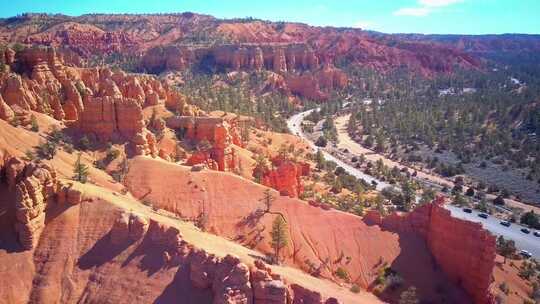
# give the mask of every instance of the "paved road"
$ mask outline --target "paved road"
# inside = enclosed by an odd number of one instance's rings
[[[459,218],[465,219],[470,221],[482,223],[483,227],[496,235],[502,235],[507,239],[511,239],[515,241],[518,249],[524,249],[529,251],[534,258],[540,259],[540,237],[536,237],[531,233],[527,235],[519,230],[524,227],[513,223],[510,227],[505,227],[500,224],[500,220],[491,216],[486,219],[478,218],[478,211],[474,211],[470,214],[463,212],[462,209],[451,205],[444,206],[451,211],[452,216]],[[360,170],[349,165],[325,151],[321,149],[322,154],[326,160],[330,160],[335,162],[346,170],[350,174],[358,178],[364,179],[370,184],[372,180],[377,182],[377,190],[381,190],[390,185],[364,173]],[[291,133],[301,136],[315,151],[320,149],[304,135],[301,129],[301,123],[305,117],[316,109],[312,109],[304,112],[299,113],[291,117],[287,122],[288,127]]]
[[[517,224],[513,224],[509,227],[506,227],[499,224],[501,220],[491,216],[486,219],[478,217],[478,213],[475,209],[470,213],[466,213],[460,208],[451,205],[447,205],[444,207],[451,211],[452,216],[463,219],[469,220],[469,221],[481,223],[485,229],[496,235],[503,235],[504,238],[514,240],[517,248],[528,250],[536,259],[540,258],[540,238],[533,235],[533,229],[530,234],[525,234],[519,230],[524,227]]]
[[[381,190],[386,187],[391,185],[366,174],[359,170],[347,164],[324,150],[320,149],[326,161],[334,161],[337,165],[342,167],[350,174],[358,178],[362,179],[371,184],[372,180],[373,181],[377,182],[376,190]],[[316,152],[319,148],[303,134],[301,127],[301,123],[307,115],[316,109],[314,109],[299,113],[291,117],[287,122],[288,127],[292,134],[296,134],[305,140]]]

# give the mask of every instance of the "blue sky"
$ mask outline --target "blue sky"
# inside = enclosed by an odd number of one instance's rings
[[[244,17],[248,16],[275,21],[296,21],[316,25],[324,25],[358,27],[390,33],[439,33],[474,34],[527,33],[540,34],[540,0],[329,0],[168,0],[164,1],[136,0],[95,0],[91,1],[53,0],[44,1],[24,0],[1,0],[0,8],[0,17],[9,17],[25,12],[38,12],[61,13],[72,15],[78,15],[86,13],[123,13],[178,12],[189,11],[208,14],[222,18]]]

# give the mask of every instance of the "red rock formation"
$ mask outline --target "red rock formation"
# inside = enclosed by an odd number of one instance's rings
[[[14,115],[14,113],[12,109],[7,105],[3,99],[1,93],[0,96],[0,119],[8,121],[10,121],[13,119]]]
[[[454,218],[450,215],[450,211],[438,205],[434,205],[431,214],[430,228],[428,235],[428,245],[437,262],[450,279],[463,287],[471,296],[474,302],[480,304],[491,303],[491,297],[489,288],[493,280],[492,273],[495,265],[496,249],[496,237],[483,229],[480,224]]]
[[[329,96],[329,92],[335,89],[342,89],[348,84],[348,78],[344,72],[334,67],[327,66],[312,74],[290,75],[286,78],[287,87],[294,93],[314,100],[326,100]]]
[[[183,95],[165,86],[155,77],[146,75],[133,75],[118,71],[114,72],[107,68],[96,68],[88,69],[67,67],[53,48],[29,48],[15,54],[15,60],[10,60],[21,74],[13,73],[0,77],[0,119],[13,119],[13,109],[18,108],[24,117],[25,111],[32,110],[50,115],[59,120],[67,120],[69,124],[87,133],[93,134],[100,140],[124,139],[129,140],[134,144],[136,154],[158,155],[155,137],[146,130],[142,109],[145,105],[157,105],[166,101],[170,104],[183,105],[187,112],[193,112],[197,110],[186,104]]]
[[[69,24],[61,24],[50,30],[42,33],[38,33],[28,36],[23,42],[29,44],[35,44],[59,47],[68,45],[79,54],[89,57],[93,54],[98,53],[110,54],[110,53],[128,50],[136,45],[140,40],[135,36],[122,32],[113,32],[104,31],[95,26],[73,23]]]
[[[480,304],[491,303],[490,286],[493,280],[492,275],[496,254],[496,237],[482,228],[481,224],[459,219],[452,217],[450,211],[443,207],[444,197],[439,197],[432,203],[421,206],[405,216],[401,216],[395,213],[383,218],[376,212],[369,212],[364,219],[367,223],[377,224],[389,231],[417,233],[425,239],[429,248],[437,263],[450,279],[458,285],[462,286],[469,294],[475,303]]]
[[[88,97],[85,103],[85,109],[81,114],[79,125],[80,129],[87,133],[92,133],[102,140],[110,140],[114,134],[120,134],[127,138],[131,138],[142,131],[144,127],[142,108],[135,100],[125,99],[121,97],[116,97],[107,96],[103,97]]]
[[[230,171],[236,168],[237,162],[235,150],[231,145],[234,143],[241,144],[236,128],[231,126],[221,118],[205,117],[191,117],[182,116],[178,117],[172,117],[167,120],[167,124],[170,128],[180,130],[184,133],[184,137],[197,143],[207,141],[212,147],[202,147],[202,150],[195,153],[188,159],[187,164],[190,165],[205,163],[211,168],[214,168],[213,162],[216,161],[218,170],[223,171]]]
[[[309,164],[301,163],[296,163],[290,160],[283,160],[279,158],[276,158],[272,160],[273,169],[270,169],[264,172],[262,182],[265,186],[271,187],[279,191],[281,195],[284,195],[292,197],[298,197],[303,191],[303,185],[301,179],[301,177],[309,174]]]
[[[8,158],[4,166],[6,178],[9,189],[15,192],[15,199],[14,204],[16,220],[15,223],[15,230],[17,233],[17,237],[22,247],[27,250],[31,249],[35,246],[41,232],[45,225],[45,217],[46,209],[52,206],[55,202],[59,187],[55,170],[49,166],[42,163],[27,163],[17,158]]]

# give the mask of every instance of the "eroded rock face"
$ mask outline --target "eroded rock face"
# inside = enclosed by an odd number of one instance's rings
[[[417,233],[425,239],[429,248],[437,263],[452,281],[463,288],[471,297],[474,303],[491,303],[490,286],[493,280],[492,275],[496,254],[496,237],[483,229],[480,224],[452,217],[450,211],[443,207],[444,197],[439,197],[432,203],[421,206],[405,216],[393,214],[383,218],[375,212],[368,213],[364,220],[371,224],[377,224],[390,231]]]
[[[315,100],[327,100],[331,91],[337,89],[342,89],[347,85],[348,79],[345,73],[339,69],[329,66],[325,66],[325,67],[311,74],[294,75],[289,75],[286,79],[287,85],[291,92]]]
[[[273,275],[271,269],[266,266],[262,261],[256,260],[251,270],[251,282],[253,290],[254,302],[256,303],[271,304],[285,304],[291,302],[291,295],[288,287],[277,275]]]
[[[302,43],[280,44],[237,44],[198,48],[194,49],[185,47],[170,46],[165,48],[155,48],[146,53],[142,60],[142,64],[146,69],[156,72],[167,70],[182,70],[195,63],[211,58],[214,65],[218,68],[230,69],[234,71],[257,71],[264,70],[276,72],[269,75],[268,83],[264,87],[273,86],[277,87],[284,93],[294,93],[315,100],[326,100],[329,96],[329,92],[335,89],[344,88],[347,84],[347,75],[327,62],[323,67],[322,60],[310,46]],[[282,75],[286,75],[286,84]],[[277,78],[276,74],[282,76]]]
[[[96,27],[74,23],[73,24],[63,25],[56,31],[48,34],[44,33],[33,34],[25,38],[24,43],[30,44],[49,45],[59,47],[69,45],[71,49],[85,56],[90,56],[97,53],[108,54],[124,50],[128,50],[132,47],[136,45],[139,40],[137,37],[125,32],[109,31],[104,31]]]
[[[172,117],[168,119],[166,123],[169,128],[179,130],[184,134],[184,138],[200,143],[206,140],[211,146],[201,148],[203,149],[193,154],[187,161],[187,165],[206,164],[209,168],[216,169],[222,171],[232,171],[237,165],[237,159],[234,147],[230,146],[234,143],[241,145],[241,141],[235,126],[231,126],[227,122],[220,118],[206,117],[191,117],[182,116],[178,117]]]
[[[13,119],[15,115],[12,109],[7,105],[3,99],[1,93],[0,96],[0,119],[2,119],[8,121],[12,120]]]
[[[15,191],[16,197],[14,204],[16,217],[15,228],[20,243],[24,250],[28,250],[33,249],[45,224],[46,209],[55,203],[59,185],[55,170],[46,164],[40,163],[27,163],[17,158],[9,158],[5,164],[5,171],[8,187],[13,191]]]
[[[120,71],[113,71],[107,68],[76,68],[65,65],[61,56],[52,48],[29,48],[14,54],[14,59],[10,61],[17,73],[6,74],[0,78],[0,119],[11,120],[15,115],[14,108],[23,114],[31,110],[49,115],[59,120],[65,120],[70,126],[74,126],[86,133],[95,135],[99,140],[108,141],[118,139],[131,140],[135,145],[136,155],[158,155],[155,138],[146,129],[142,110],[144,106],[157,105],[163,103],[180,106],[190,115],[198,111],[186,104],[185,99],[180,93],[165,86],[155,77],[147,75],[133,75]]]
[[[428,245],[432,253],[443,270],[452,281],[460,284],[471,296],[475,303],[490,303],[490,295],[489,288],[493,280],[492,275],[496,254],[496,237],[482,228],[481,224],[471,222],[454,218],[450,215],[450,211],[438,205],[434,205],[431,212],[430,227],[428,234]]]
[[[121,213],[116,219],[113,226],[110,231],[110,242],[115,245],[119,245],[124,243],[128,241],[137,241],[142,239],[145,235],[149,229],[149,224],[148,220],[144,217],[140,215],[133,213]]]
[[[301,179],[301,177],[309,174],[309,165],[307,164],[296,163],[290,160],[283,160],[279,158],[274,158],[272,161],[273,168],[263,172],[263,176],[262,183],[279,191],[281,195],[286,195],[292,197],[298,197],[303,191],[303,185]]]
[[[243,44],[221,45],[209,47],[193,48],[188,47],[170,46],[163,48],[155,48],[148,51],[142,58],[142,66],[148,70],[154,72],[160,72],[164,70],[182,70],[197,62],[206,58],[212,58],[217,66],[237,70],[260,70],[264,69],[282,73],[287,71],[304,70],[316,70],[319,66],[320,60],[318,56],[310,47],[305,44],[299,43],[291,44]]]
[[[106,97],[90,97],[85,104],[85,109],[81,114],[81,118],[79,124],[81,130],[87,133],[92,133],[102,140],[111,140],[115,134],[130,138],[143,131],[144,127],[142,108],[135,100],[118,97],[104,96]]]

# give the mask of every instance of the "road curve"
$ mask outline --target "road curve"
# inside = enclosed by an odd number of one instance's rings
[[[390,184],[379,180],[351,166],[317,146],[305,136],[300,125],[306,116],[316,109],[312,109],[294,115],[287,120],[287,124],[288,128],[292,134],[295,134],[303,139],[308,143],[310,147],[316,151],[320,150],[322,153],[325,160],[330,161],[334,161],[337,165],[342,167],[350,174],[357,178],[362,179],[371,184],[373,180],[377,183],[376,188],[379,191],[388,186],[390,186]]]
[[[478,217],[478,212],[473,210],[473,213],[465,213],[462,209],[448,204],[444,207],[451,211],[452,216],[474,222],[478,222],[482,224],[483,228],[489,231],[495,235],[501,235],[506,239],[510,239],[514,240],[518,249],[524,249],[530,252],[535,259],[540,259],[540,237],[535,237],[532,232],[528,235],[519,230],[524,227],[513,223],[510,227],[501,226],[499,219],[490,216],[486,219]],[[358,178],[363,179],[369,183],[373,181],[377,182],[376,190],[381,190],[390,185],[371,176],[366,174],[360,170],[349,165],[329,153],[318,147],[306,137],[301,128],[301,124],[304,118],[318,108],[302,112],[294,115],[287,120],[287,126],[291,133],[300,137],[308,143],[310,147],[316,151],[320,150],[326,160],[330,160],[335,162],[346,170],[350,174]]]

